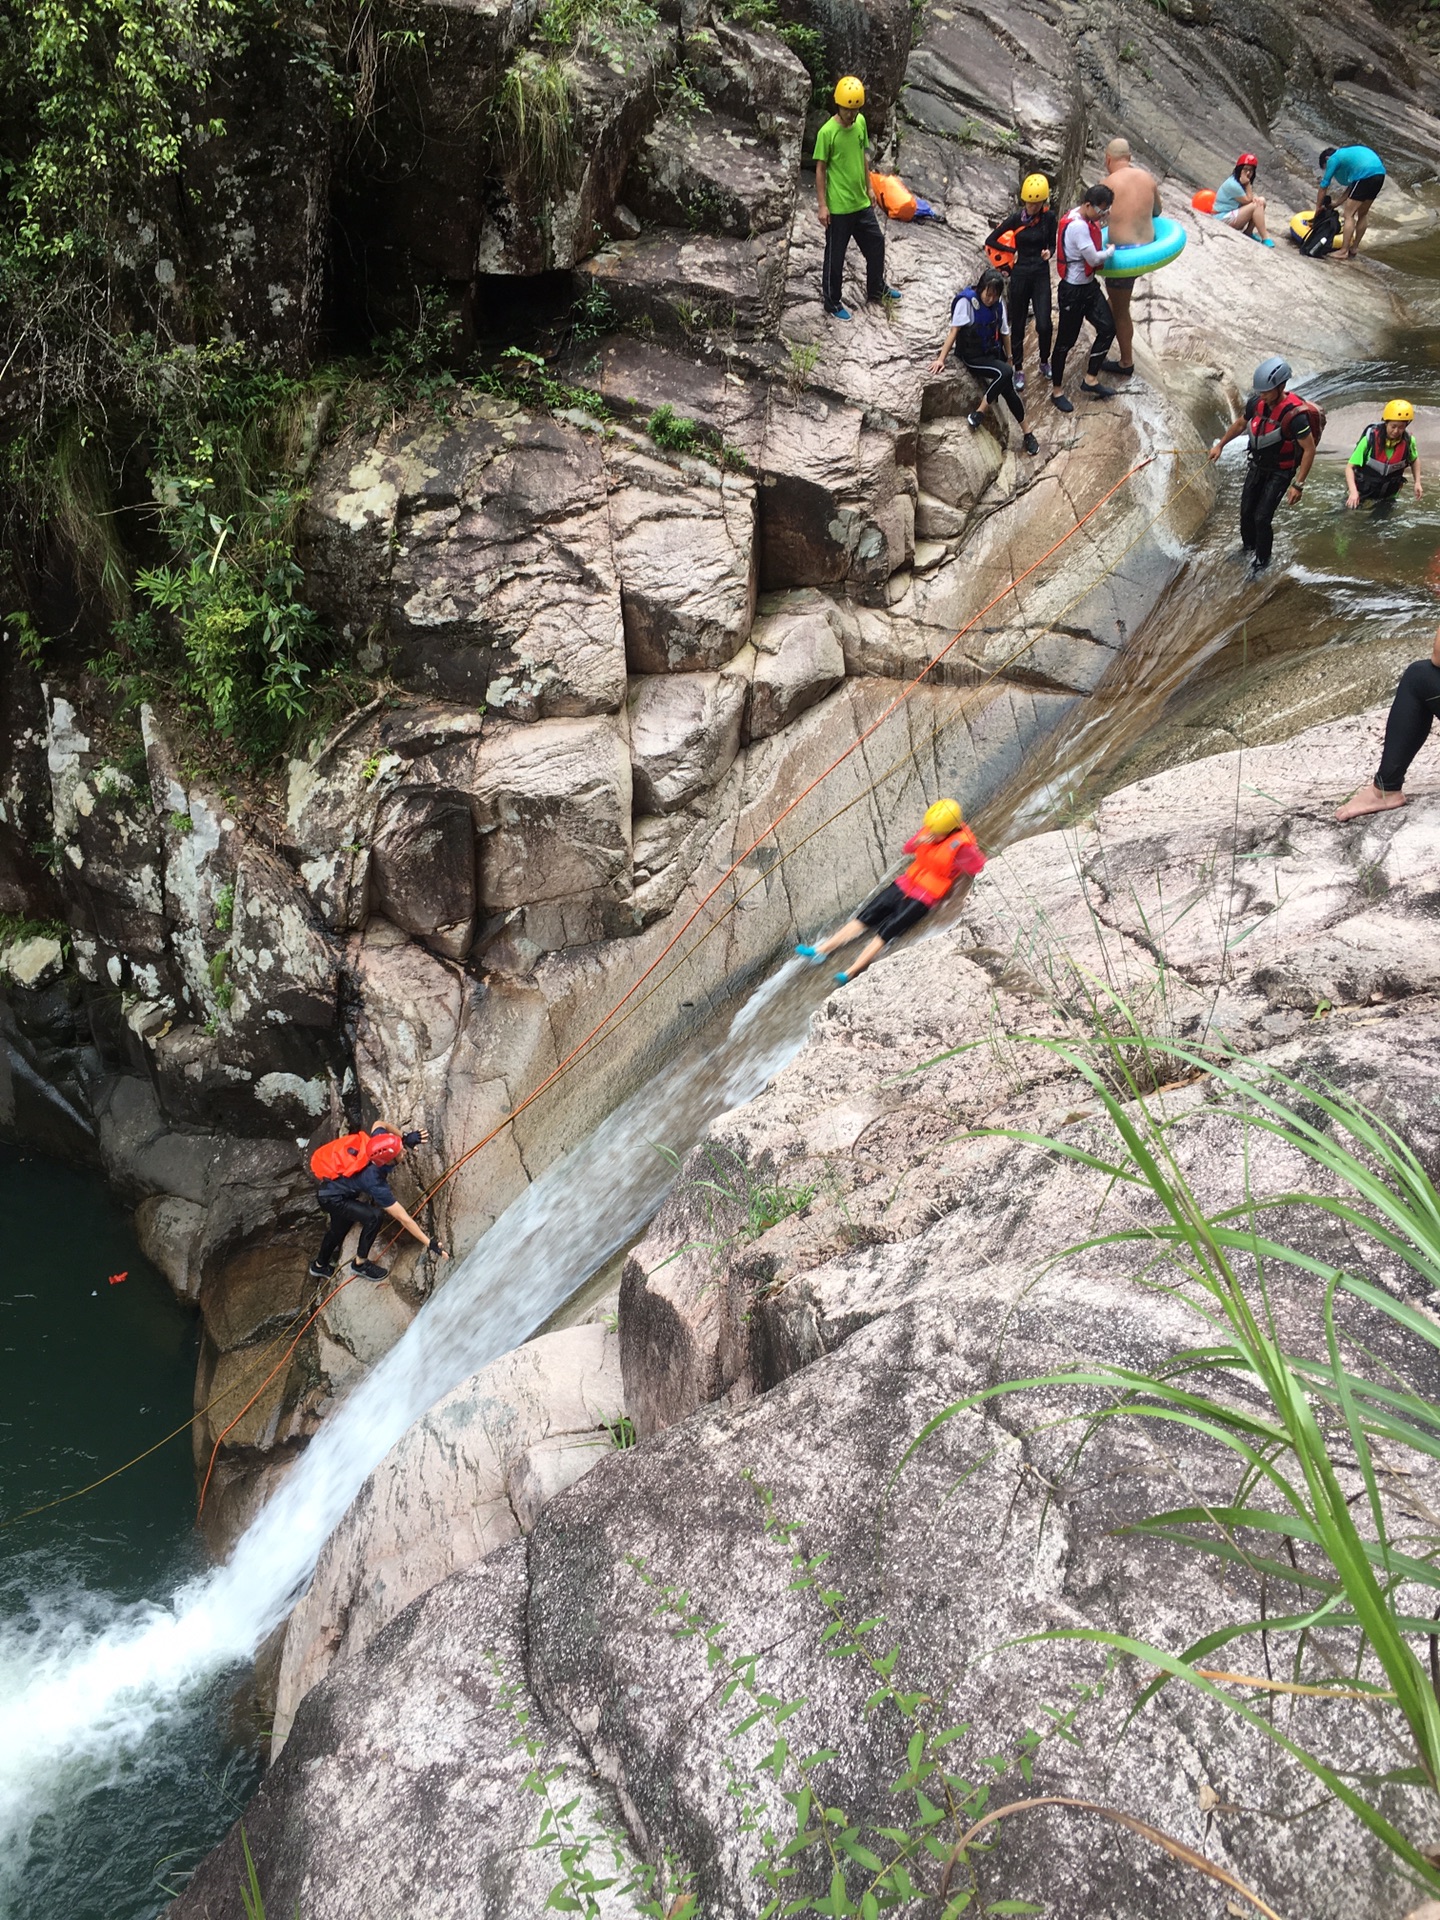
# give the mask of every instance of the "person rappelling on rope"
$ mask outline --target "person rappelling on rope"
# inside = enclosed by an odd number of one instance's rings
[[[1397,398],[1385,403],[1381,422],[1366,426],[1345,469],[1348,510],[1358,509],[1363,501],[1390,502],[1400,493],[1408,472],[1413,478],[1415,499],[1423,498],[1418,447],[1411,430],[1416,412],[1411,401]]]
[[[381,1124],[367,1132],[358,1131],[321,1145],[311,1156],[311,1172],[322,1182],[316,1194],[317,1204],[330,1220],[318,1254],[308,1268],[309,1276],[323,1281],[333,1278],[350,1227],[360,1227],[355,1256],[351,1263],[351,1277],[380,1281],[386,1278],[386,1269],[368,1259],[375,1239],[387,1215],[437,1257],[448,1258],[445,1248],[420,1226],[398,1201],[385,1176],[385,1170],[399,1163],[406,1151],[428,1141],[428,1132],[422,1128],[401,1134]]]
[[[935,801],[926,811],[921,828],[905,844],[904,851],[914,857],[906,871],[880,890],[842,927],[814,945],[799,944],[797,954],[818,962],[869,931],[872,936],[848,970],[836,971],[835,980],[842,986],[869,967],[885,946],[915,926],[963,880],[980,874],[986,860],[956,801],[948,798]]]

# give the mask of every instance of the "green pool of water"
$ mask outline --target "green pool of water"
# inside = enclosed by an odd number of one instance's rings
[[[102,1179],[0,1146],[0,1214],[10,1226],[10,1242],[0,1279],[0,1518],[9,1523],[0,1530],[0,1728],[8,1700],[37,1663],[57,1654],[68,1635],[104,1627],[178,1586],[204,1564],[193,1530],[194,1480],[188,1436],[182,1435],[95,1492],[27,1519],[13,1518],[103,1475],[188,1420],[196,1365],[197,1322],[139,1251],[127,1211],[107,1193]],[[243,1805],[255,1778],[254,1758],[229,1722],[229,1702],[221,1689],[170,1747],[99,1777],[77,1752],[74,1795],[59,1815],[48,1814],[33,1827],[25,1853],[0,1858],[0,1914],[26,1920],[150,1920]]]

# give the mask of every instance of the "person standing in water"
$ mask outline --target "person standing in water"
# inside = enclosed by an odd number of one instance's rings
[[[1024,405],[1017,392],[1010,365],[1010,333],[1003,293],[1005,280],[999,271],[990,267],[981,274],[975,286],[960,289],[953,302],[949,332],[929,371],[941,373],[953,347],[983,389],[979,406],[966,417],[972,431],[980,428],[996,396],[1002,399],[1017,422],[1024,422]],[[1027,431],[1023,439],[1024,452],[1034,455],[1040,451],[1035,436]]]
[[[1113,246],[1150,245],[1155,237],[1154,220],[1161,212],[1160,191],[1152,173],[1133,162],[1128,141],[1121,136],[1107,143],[1105,182],[1114,196],[1108,219],[1108,239]],[[1132,300],[1135,281],[1128,279],[1107,282],[1108,297],[1114,324],[1117,360],[1104,362],[1103,371],[1128,379],[1134,374]]]
[[[1402,788],[1410,766],[1428,738],[1440,706],[1440,629],[1436,632],[1430,659],[1414,661],[1402,672],[1387,720],[1380,763],[1372,783],[1357,790],[1335,813],[1340,822],[1403,807],[1407,800]]]
[[[862,109],[865,98],[864,85],[852,74],[838,81],[834,95],[836,111],[820,128],[814,149],[818,217],[825,234],[822,291],[824,310],[832,318],[847,322],[853,317],[843,303],[843,272],[850,239],[854,239],[865,261],[868,302],[898,301],[900,293],[885,282],[885,243],[869,181],[868,132]]]
[[[935,801],[926,811],[920,829],[905,844],[904,851],[914,857],[906,872],[880,890],[851,920],[815,945],[799,944],[796,953],[814,961],[828,956],[868,931],[872,936],[848,970],[835,972],[836,983],[846,984],[869,966],[886,945],[919,923],[963,878],[978,875],[986,860],[956,801],[948,798]]]
[[[1209,450],[1210,461],[1217,462],[1224,447],[1243,432],[1248,436],[1249,462],[1240,505],[1241,549],[1253,555],[1253,571],[1257,573],[1269,565],[1273,548],[1273,518],[1283,498],[1291,506],[1299,504],[1316,449],[1308,408],[1299,397],[1286,391],[1292,368],[1277,354],[1261,362],[1254,373],[1254,389],[1241,415]]]
[[[998,224],[983,244],[987,250],[1003,245],[1007,236],[1013,236],[1014,262],[1010,275],[1007,302],[1013,339],[1012,352],[1015,390],[1024,392],[1025,337],[1028,317],[1033,310],[1041,376],[1048,379],[1053,338],[1051,274],[1057,241],[1057,217],[1050,205],[1050,186],[1045,174],[1031,173],[1021,185],[1019,210]]]
[[[1381,422],[1366,426],[1346,466],[1347,509],[1357,510],[1363,501],[1389,502],[1399,494],[1408,471],[1413,477],[1415,500],[1423,498],[1418,447],[1411,430],[1416,411],[1410,401],[1396,398],[1385,404]]]

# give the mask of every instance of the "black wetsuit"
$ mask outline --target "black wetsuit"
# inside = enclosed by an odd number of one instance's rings
[[[1310,431],[1309,415],[1292,395],[1287,394],[1278,408],[1262,410],[1258,397],[1253,394],[1244,406],[1250,457],[1240,503],[1240,527],[1242,548],[1253,553],[1257,567],[1269,564],[1273,547],[1273,518],[1284,496],[1293,483]]]
[[[1440,671],[1430,659],[1413,661],[1402,673],[1387,721],[1381,761],[1374,780],[1375,786],[1383,792],[1401,792],[1410,765],[1426,741],[1440,707]]]
[[[1040,359],[1049,363],[1053,341],[1051,278],[1056,247],[1057,215],[1048,208],[1036,214],[1023,207],[999,224],[984,243],[987,248],[998,243],[1003,234],[1014,231],[1016,260],[1010,275],[1008,295],[1014,365],[1023,368],[1026,320],[1033,311]],[[1050,259],[1040,257],[1048,251]]]
[[[322,1183],[317,1193],[317,1203],[330,1219],[318,1256],[319,1265],[333,1266],[339,1256],[350,1227],[358,1224],[361,1229],[355,1258],[362,1261],[367,1258],[385,1216],[385,1209],[396,1204],[395,1195],[377,1167],[369,1164],[357,1173]]]

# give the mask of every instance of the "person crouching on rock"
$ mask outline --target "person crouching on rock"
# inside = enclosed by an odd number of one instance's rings
[[[385,1170],[399,1162],[406,1150],[428,1141],[424,1128],[400,1134],[382,1124],[367,1132],[356,1132],[324,1144],[311,1155],[311,1170],[321,1182],[316,1198],[330,1221],[318,1254],[307,1269],[310,1277],[326,1281],[333,1277],[347,1235],[352,1225],[361,1228],[356,1251],[350,1275],[378,1282],[386,1277],[386,1270],[368,1258],[375,1238],[386,1215],[441,1259],[448,1257],[440,1243],[419,1226],[397,1200],[385,1177]]]
[[[1440,630],[1437,631],[1429,660],[1415,660],[1402,672],[1387,720],[1380,763],[1372,784],[1360,788],[1336,811],[1336,819],[1342,822],[1362,816],[1398,809],[1407,803],[1402,787],[1410,766],[1428,738],[1440,705]]]
[[[914,856],[908,870],[879,891],[850,921],[815,945],[798,944],[797,953],[811,960],[823,959],[868,931],[873,935],[848,970],[836,971],[835,980],[843,985],[865,970],[889,943],[916,925],[952,891],[961,878],[978,876],[986,860],[955,799],[936,800],[926,811],[920,830],[905,843],[905,852]]]
[[[1366,426],[1346,466],[1347,509],[1358,510],[1363,500],[1384,504],[1394,500],[1403,487],[1407,472],[1412,475],[1415,499],[1423,498],[1418,447],[1411,431],[1415,415],[1413,403],[1397,398],[1385,403],[1381,422]]]
[[[982,272],[974,286],[962,288],[954,297],[948,334],[929,371],[941,373],[952,349],[981,385],[982,395],[978,408],[967,415],[970,429],[979,430],[996,396],[1002,398],[1016,421],[1024,423],[1024,404],[1015,388],[1010,357],[1010,329],[1004,296],[1004,276],[991,267]],[[1026,432],[1023,443],[1025,452],[1033,455],[1040,450],[1033,434]]]

